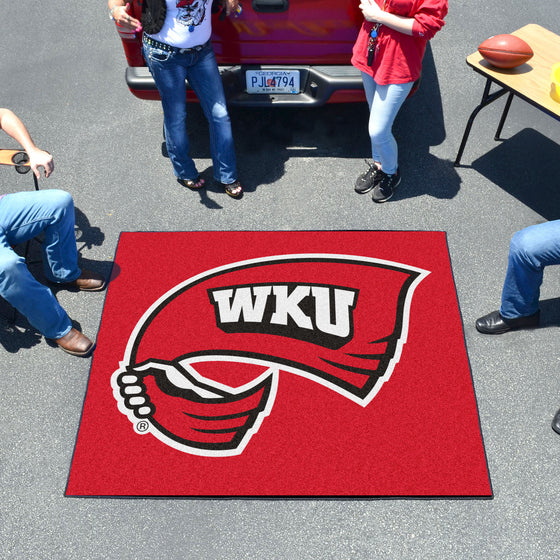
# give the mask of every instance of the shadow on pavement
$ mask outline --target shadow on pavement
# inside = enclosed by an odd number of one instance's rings
[[[13,311],[6,302],[0,299],[0,346],[4,348],[7,352],[14,354],[23,349],[29,349],[41,343],[42,335],[33,329],[19,313],[14,324],[11,320]]]
[[[560,327],[560,297],[554,298],[539,301],[539,307],[541,311],[540,325],[542,328],[551,327]]]
[[[393,131],[399,147],[399,163],[403,178],[402,185],[396,193],[393,200],[426,195],[442,199],[453,199],[460,190],[461,180],[451,160],[440,159],[430,153],[430,147],[442,144],[446,138],[446,134],[440,86],[432,51],[428,43],[423,63],[422,79],[419,89],[403,106],[397,118]]]
[[[560,194],[558,180],[560,176],[560,146],[534,129],[525,129],[505,140],[500,140],[497,146],[472,163],[472,168],[530,208],[548,220],[560,219]]]
[[[240,175],[246,192],[254,192],[258,186],[274,183],[284,175],[286,162],[291,158],[330,157],[344,159],[372,158],[368,128],[369,111],[366,103],[348,104],[333,104],[315,108],[248,108],[230,107],[230,113]],[[428,44],[424,60],[422,80],[419,90],[405,103],[397,117],[393,130],[399,146],[403,184],[411,187],[397,193],[394,198],[427,194],[439,198],[452,199],[459,190],[461,181],[451,161],[442,160],[430,154],[430,147],[441,144],[446,138],[440,88],[432,52]],[[210,158],[208,125],[199,105],[192,103],[188,107],[187,124],[192,156],[195,160]],[[212,192],[211,168],[202,172]],[[166,155],[165,145],[161,154]]]

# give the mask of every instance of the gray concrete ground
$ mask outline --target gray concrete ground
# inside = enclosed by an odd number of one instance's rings
[[[0,465],[0,559],[103,559],[192,558],[196,559],[421,558],[559,558],[560,438],[550,428],[550,420],[560,404],[560,368],[558,342],[560,319],[559,269],[548,269],[542,291],[544,328],[496,337],[480,336],[472,326],[476,318],[498,306],[509,240],[514,230],[560,216],[558,122],[515,99],[501,142],[492,140],[503,100],[479,114],[464,157],[465,167],[452,167],[467,118],[482,94],[483,82],[463,61],[484,38],[536,22],[560,34],[557,0],[489,2],[473,0],[452,3],[445,30],[436,37],[427,56],[422,90],[406,104],[394,128],[401,147],[404,181],[398,194],[389,204],[377,205],[353,192],[353,182],[368,155],[364,106],[337,106],[308,111],[232,111],[240,167],[247,191],[243,201],[234,201],[215,189],[202,196],[179,187],[161,150],[161,105],[134,99],[124,84],[124,55],[103,1],[72,4],[58,0],[46,3],[1,1],[0,34],[1,57],[0,105],[12,108],[27,124],[38,144],[55,154],[56,174],[41,184],[70,190],[78,207],[79,246],[84,264],[108,274],[121,230],[407,229],[447,231],[494,494],[493,500],[223,500],[87,499],[63,497],[88,379],[90,360],[79,360],[53,348],[20,320],[15,330],[0,317],[0,402],[2,407]],[[60,291],[59,300],[88,335],[96,336],[105,294],[82,294]],[[189,121],[201,170],[210,167],[205,126],[195,109]],[[31,178],[1,169],[2,193],[31,188]]]

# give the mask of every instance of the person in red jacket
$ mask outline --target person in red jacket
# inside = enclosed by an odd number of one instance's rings
[[[427,43],[443,26],[448,9],[448,0],[362,0],[360,6],[364,20],[353,49],[352,64],[361,71],[367,100],[370,108],[369,131],[371,141],[373,163],[367,171],[359,176],[355,184],[355,191],[362,194],[373,190],[372,201],[380,203],[390,199],[401,180],[398,164],[398,147],[392,132],[393,123],[400,108],[410,92],[414,83],[420,77],[423,58]]]

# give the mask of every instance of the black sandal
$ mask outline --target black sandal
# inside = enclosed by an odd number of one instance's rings
[[[197,178],[193,180],[189,179],[178,179],[178,182],[182,185],[190,189],[191,190],[198,190],[202,189],[205,185],[205,180],[199,176]]]
[[[220,183],[223,187],[226,193],[233,198],[240,198],[243,193],[243,189],[238,179],[232,183],[228,184]]]

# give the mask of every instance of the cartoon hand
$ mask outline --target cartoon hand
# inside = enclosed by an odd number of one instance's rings
[[[151,361],[139,366],[129,367],[118,375],[116,381],[125,407],[132,411],[137,419],[142,419],[154,416],[158,407],[164,409],[169,407],[172,401],[183,404],[185,398],[222,398],[221,394],[200,386],[196,386],[192,383],[172,364],[165,364]]]
[[[125,406],[132,411],[137,418],[141,419],[151,417],[155,412],[155,408],[152,404],[148,395],[146,386],[143,381],[143,376],[130,368],[120,374],[117,378],[117,384]]]
[[[225,386],[213,387],[202,381],[194,378],[178,363],[150,361],[134,367],[129,366],[117,374],[115,382],[123,406],[132,412],[135,419],[148,421],[152,429],[183,446],[200,452],[234,454],[242,449],[252,434],[251,428],[269,413],[268,404],[271,392],[275,392],[277,381],[273,372],[268,370],[253,382],[235,390],[228,391]]]

